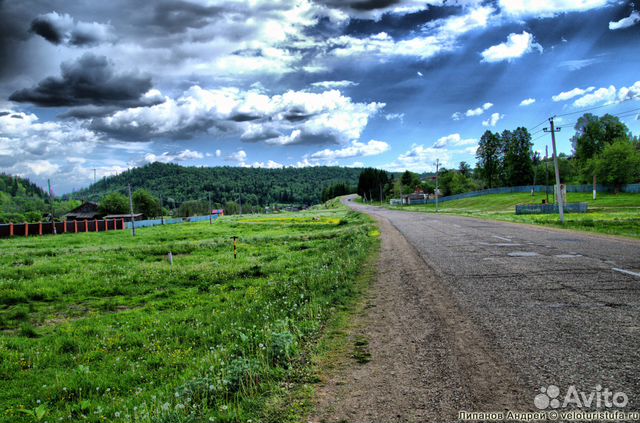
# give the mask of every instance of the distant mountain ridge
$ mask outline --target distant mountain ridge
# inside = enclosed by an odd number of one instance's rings
[[[223,203],[241,200],[243,204],[260,206],[264,206],[276,203],[308,205],[320,203],[323,189],[335,183],[346,183],[355,187],[362,169],[332,166],[296,168],[290,167],[276,169],[233,167],[187,167],[174,164],[165,164],[156,162],[124,172],[116,176],[107,177],[84,189],[67,195],[77,199],[98,200],[107,193],[115,191],[125,193],[130,182],[133,190],[142,188],[163,199],[164,203],[173,201],[177,204],[192,200],[208,200],[210,195],[212,203]]]

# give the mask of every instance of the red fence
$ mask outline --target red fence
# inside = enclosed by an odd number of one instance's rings
[[[24,223],[16,224],[12,223],[6,224],[0,224],[0,238],[5,238],[17,236],[25,236],[23,237],[57,234],[91,232],[106,232],[116,230],[126,230],[126,224],[124,219],[114,219],[110,220],[81,220],[57,222]]]

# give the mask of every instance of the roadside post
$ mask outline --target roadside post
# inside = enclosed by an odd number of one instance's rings
[[[233,239],[233,243],[234,259],[237,259],[237,241],[238,237],[236,236],[232,236],[234,237],[230,237]]]

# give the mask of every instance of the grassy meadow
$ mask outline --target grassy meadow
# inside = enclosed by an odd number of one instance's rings
[[[565,225],[560,224],[559,215],[515,215],[515,204],[538,204],[547,196],[543,193],[536,193],[534,197],[527,193],[515,193],[513,194],[497,194],[443,202],[439,204],[439,212],[513,222],[534,224],[623,236],[635,238],[640,238],[640,194],[598,194],[597,200],[593,200],[591,193],[568,193],[568,202],[586,202],[590,205],[587,214],[565,214]],[[385,203],[384,207],[397,210],[426,212],[435,213],[435,205],[391,206]],[[549,197],[553,203],[553,193]]]
[[[127,231],[0,240],[0,422],[71,421],[104,422],[147,422],[278,421],[297,420],[305,413],[306,401],[290,401],[292,390],[305,390],[314,380],[310,359],[323,328],[332,315],[345,309],[358,295],[357,277],[379,243],[373,222],[364,216],[339,208],[287,215],[226,217],[211,225],[207,222],[139,229],[135,238]],[[234,260],[232,236],[238,236],[238,258]],[[173,266],[168,262],[167,253],[173,253]]]

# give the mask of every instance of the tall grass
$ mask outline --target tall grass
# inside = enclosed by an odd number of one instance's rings
[[[302,382],[299,367],[304,365],[304,351],[312,345],[328,316],[355,296],[354,280],[376,241],[369,218],[339,209],[280,217],[225,218],[212,225],[201,223],[141,229],[134,239],[129,232],[93,233],[0,241],[0,422],[41,421],[108,421],[153,422],[259,421],[270,399],[294,384]],[[234,260],[231,236],[239,236],[238,258]],[[174,255],[173,268],[167,260],[168,251]]]

